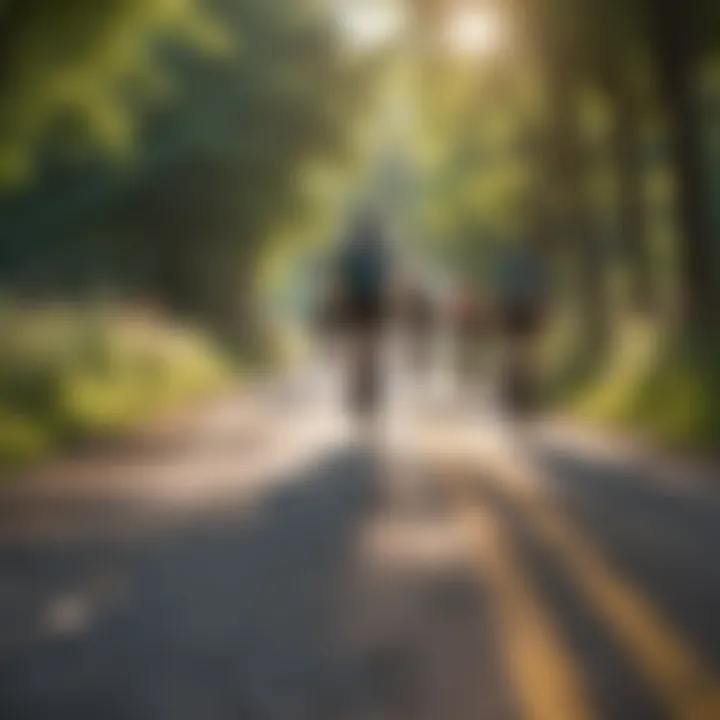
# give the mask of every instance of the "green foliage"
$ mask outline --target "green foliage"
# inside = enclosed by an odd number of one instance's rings
[[[616,427],[626,427],[643,436],[669,447],[713,451],[720,447],[720,409],[716,400],[720,395],[720,344],[685,336],[659,335],[656,330],[634,326],[624,328],[623,337],[603,371],[569,398],[569,407],[584,418]]]
[[[709,202],[720,177],[716,2],[691,3],[686,12],[673,0],[486,0],[504,16],[507,45],[496,56],[460,57],[432,42],[454,4],[439,0],[414,0],[421,42],[409,64],[385,54],[346,53],[326,3],[307,0],[10,0],[0,6],[0,185],[16,185],[38,167],[38,189],[0,207],[0,283],[52,296],[110,286],[120,295],[152,297],[177,315],[211,325],[226,340],[255,348],[248,335],[264,326],[252,315],[262,286],[287,282],[289,267],[327,231],[340,200],[337,188],[318,185],[317,176],[357,175],[364,154],[386,145],[366,136],[386,130],[366,121],[387,94],[398,92],[409,75],[416,76],[419,122],[381,160],[412,156],[418,175],[412,182],[389,170],[371,191],[397,210],[447,268],[464,280],[487,283],[495,251],[521,238],[541,248],[556,272],[558,304],[572,310],[585,338],[563,349],[559,385],[583,389],[581,406],[600,416],[659,421],[658,397],[670,407],[688,403],[665,424],[669,437],[713,419],[701,407],[702,388],[714,388],[703,347],[688,357],[669,349],[642,363],[631,349],[644,343],[624,333],[640,308],[669,336],[708,320],[718,274],[717,211]],[[28,432],[22,412],[52,396],[59,415],[81,418],[52,428],[113,425],[113,418],[136,414],[135,381],[134,361],[95,338],[101,370],[57,377],[44,371],[41,349],[14,379],[14,391],[24,399],[3,411],[2,422],[23,446],[43,445],[46,434]],[[87,162],[76,172],[59,171],[58,154],[74,156],[87,145],[121,156],[133,145],[133,162],[110,168]],[[177,39],[203,45],[213,58],[179,49]],[[417,217],[404,217],[411,205]]]
[[[719,108],[717,3],[697,2],[683,8],[670,0],[515,0],[505,3],[486,3],[502,12],[513,46],[501,57],[479,57],[469,70],[447,54],[424,63],[425,133],[434,152],[422,204],[424,221],[442,256],[460,278],[485,283],[495,247],[519,237],[541,248],[555,269],[555,310],[550,320],[546,369],[548,398],[566,400],[566,409],[606,421],[634,426],[668,443],[717,447],[720,422],[712,399],[718,396],[717,354],[707,332],[717,321],[720,251],[716,240],[719,216],[712,198],[719,179]],[[440,0],[416,0],[421,23],[431,33],[453,9]],[[691,343],[678,340],[692,331],[705,339]],[[638,312],[654,331],[638,328]]]
[[[216,51],[224,42],[221,31],[192,0],[6,0],[0,10],[0,187],[11,187],[26,181],[31,175],[38,152],[49,138],[62,139],[66,146],[88,141],[115,154],[127,151],[135,131],[136,111],[166,85],[166,78],[157,56],[158,40],[171,37],[197,43]]]
[[[6,334],[0,357],[0,463],[11,463],[35,457],[59,444],[85,437],[123,432],[142,419],[163,409],[213,391],[229,378],[229,368],[201,334],[176,327],[150,314],[112,308],[91,310],[72,307],[23,309],[6,305],[2,312]]]
[[[233,52],[218,58],[206,58],[161,46],[155,56],[178,87],[171,102],[148,114],[131,116],[146,119],[137,129],[132,165],[102,169],[85,166],[82,172],[49,174],[36,193],[6,207],[4,233],[0,211],[0,232],[11,239],[7,247],[0,249],[0,280],[55,287],[63,294],[67,288],[87,290],[103,284],[156,298],[174,312],[209,323],[229,339],[244,332],[266,254],[275,251],[276,238],[296,238],[322,221],[332,200],[314,187],[313,177],[319,167],[354,169],[363,119],[371,111],[370,97],[381,76],[378,56],[348,56],[326,7],[312,0],[208,0],[201,5],[232,41]],[[137,25],[155,3],[125,1],[135,9],[130,37],[139,38]],[[159,6],[171,5],[185,17],[195,6],[189,1],[169,2],[158,0]],[[110,96],[114,91],[106,76],[96,80]],[[145,107],[135,101],[127,108],[135,110]]]
[[[315,3],[286,0],[258,3],[253,0],[222,0],[213,4],[214,11],[234,36],[242,37],[242,52],[221,67],[193,64],[178,71],[185,90],[182,98],[147,134],[144,166],[127,199],[128,206],[137,207],[135,232],[149,236],[165,266],[168,291],[174,304],[190,298],[192,305],[217,322],[243,286],[249,290],[262,254],[278,233],[293,224],[297,230],[318,211],[311,191],[310,175],[315,166],[348,159],[372,78],[364,64],[345,59],[329,15]],[[197,249],[203,248],[199,263]]]

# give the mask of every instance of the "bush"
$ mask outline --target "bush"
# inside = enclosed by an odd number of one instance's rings
[[[620,339],[601,371],[565,399],[566,408],[586,419],[635,431],[666,446],[674,448],[717,452],[720,448],[720,358],[720,344],[708,336],[701,338],[669,333],[662,334],[648,327],[629,325],[623,329]]]
[[[212,391],[229,377],[229,368],[209,341],[196,331],[180,328],[159,317],[115,308],[102,310],[67,307],[20,308],[6,305],[0,312],[6,330],[4,343],[0,351],[0,464],[14,463],[36,457],[52,448],[76,439],[125,431],[143,418],[160,410]]]

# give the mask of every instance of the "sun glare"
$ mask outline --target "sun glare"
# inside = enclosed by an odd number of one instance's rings
[[[468,9],[453,15],[448,24],[446,31],[446,40],[453,50],[466,54],[489,55],[498,51],[502,43],[502,26],[498,15],[488,10],[482,11]]]
[[[363,2],[344,3],[340,12],[339,21],[342,28],[345,32],[349,42],[354,46],[362,49],[366,49],[381,45],[395,38],[402,31],[404,24],[403,14],[396,4],[379,1],[373,2],[367,0]]]

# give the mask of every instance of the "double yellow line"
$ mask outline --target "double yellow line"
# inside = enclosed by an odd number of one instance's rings
[[[487,577],[494,593],[507,653],[508,667],[516,688],[524,717],[533,720],[583,720],[594,717],[586,688],[547,613],[537,599],[513,554],[512,544],[500,522],[472,499],[472,478],[484,471],[520,511],[529,531],[555,554],[588,604],[605,623],[619,645],[638,669],[671,718],[678,720],[720,720],[720,684],[695,651],[650,602],[620,574],[611,568],[602,555],[592,545],[542,493],[542,478],[527,464],[498,459],[483,466],[468,466],[454,473],[454,494],[460,516],[477,545],[480,568]]]

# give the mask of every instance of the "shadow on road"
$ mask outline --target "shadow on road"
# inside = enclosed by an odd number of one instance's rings
[[[355,447],[341,447],[292,472],[257,485],[254,502],[217,504],[158,532],[119,539],[86,536],[63,542],[42,540],[0,544],[0,622],[11,631],[0,640],[0,716],[5,720],[41,720],[58,717],[86,720],[335,720],[390,717],[405,720],[483,717],[512,720],[516,717],[499,664],[486,590],[471,565],[438,561],[435,549],[424,550],[415,533],[445,537],[447,514],[433,484],[419,485],[430,498],[408,509],[396,506],[380,488],[387,479],[380,460]],[[368,550],[368,539],[379,528],[383,538],[397,535],[410,530],[412,557],[395,556],[386,540]]]
[[[553,486],[554,496],[564,509],[600,547],[611,563],[643,590],[701,651],[711,666],[720,667],[720,569],[714,549],[720,547],[719,504],[679,483],[675,487],[660,483],[656,475],[639,461],[615,463],[556,448],[535,448],[535,459]]]
[[[497,483],[482,477],[475,477],[477,502],[492,510],[513,538],[514,551],[522,575],[530,592],[547,617],[550,627],[570,657],[590,704],[595,710],[594,717],[618,720],[661,720],[665,716],[638,671],[630,662],[622,648],[615,642],[608,628],[592,609],[559,562],[557,556],[533,534],[525,518],[514,503],[497,488]]]
[[[266,484],[273,489],[257,500],[251,513],[244,507],[224,506],[154,537],[119,543],[88,538],[64,543],[17,544],[0,548],[0,611],[3,627],[11,630],[0,643],[0,716],[7,720],[23,718],[173,718],[313,718],[329,702],[341,659],[332,639],[338,592],[352,560],[356,531],[370,509],[373,474],[366,458],[353,449],[343,449],[293,474],[291,484],[285,478]],[[85,608],[69,627],[48,627],[44,619],[51,603],[73,600]],[[112,577],[111,592],[93,594],[94,577]]]

